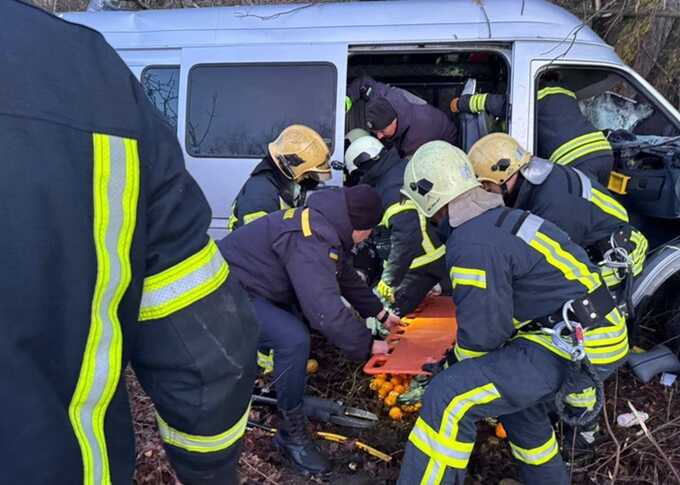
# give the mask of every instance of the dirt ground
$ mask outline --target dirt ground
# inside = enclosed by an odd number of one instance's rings
[[[320,371],[309,378],[308,389],[311,394],[342,400],[351,405],[369,410],[381,416],[379,424],[370,431],[359,432],[313,422],[314,429],[339,433],[362,441],[390,455],[393,460],[388,464],[355,449],[352,445],[322,442],[322,448],[333,458],[334,474],[325,482],[311,480],[295,473],[282,459],[272,445],[271,438],[266,432],[255,429],[247,432],[240,462],[242,484],[296,485],[322,483],[349,485],[393,484],[398,475],[400,462],[409,431],[415,419],[414,415],[402,422],[391,421],[385,414],[380,404],[368,388],[369,379],[361,370],[361,366],[348,363],[318,336],[313,341],[314,355],[321,364]],[[677,395],[677,384],[665,388],[657,378],[644,386],[625,366],[606,383],[606,413],[612,429],[609,433],[603,414],[600,424],[602,430],[594,455],[577,460],[573,469],[572,483],[576,485],[603,484],[607,483],[665,485],[680,482],[680,399]],[[132,398],[137,442],[137,467],[135,478],[137,484],[178,484],[158,438],[151,400],[143,394],[133,375],[129,371],[128,383]],[[517,470],[512,462],[507,441],[496,438],[491,427],[485,423],[479,423],[477,444],[470,463],[467,483],[473,485],[497,484],[503,479],[517,479]],[[629,403],[650,415],[645,431],[638,426],[623,428],[616,426],[615,416],[630,412]],[[251,411],[251,419],[274,427],[277,421],[270,408],[257,406]],[[563,450],[569,450],[571,443],[562,443]]]

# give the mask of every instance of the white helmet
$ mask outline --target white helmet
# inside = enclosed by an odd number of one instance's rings
[[[349,174],[353,173],[361,165],[371,160],[377,159],[380,155],[384,148],[383,144],[376,138],[370,135],[368,136],[363,136],[354,140],[345,152],[345,166]]]
[[[401,192],[415,203],[419,210],[427,217],[431,217],[451,201],[466,192],[480,185],[475,175],[472,167],[465,153],[458,148],[444,141],[437,140],[426,143],[417,150],[407,165],[404,176],[404,183]]]
[[[370,136],[370,133],[366,130],[362,128],[355,128],[346,133],[344,140],[345,142],[345,151],[356,139],[366,136]]]

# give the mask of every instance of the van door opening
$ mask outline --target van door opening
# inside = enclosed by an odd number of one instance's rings
[[[422,48],[417,51],[407,51],[395,52],[395,48],[379,47],[364,47],[351,47],[347,71],[348,75],[347,79],[348,85],[358,77],[368,76],[376,80],[405,90],[412,95],[413,103],[426,102],[438,108],[453,118],[458,125],[459,133],[465,132],[462,128],[463,116],[451,113],[449,106],[452,99],[461,95],[466,84],[475,86],[475,93],[494,93],[509,94],[509,65],[505,54],[510,49],[484,50],[475,47],[468,50],[440,50],[432,51],[427,48]],[[346,117],[345,133],[356,127],[365,128],[364,106],[355,104]],[[508,131],[508,121],[481,114],[483,129],[487,133],[499,131]],[[469,148],[461,138],[458,145],[465,149]]]

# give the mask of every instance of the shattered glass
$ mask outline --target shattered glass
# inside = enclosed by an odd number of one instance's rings
[[[614,130],[618,129],[631,130],[637,123],[653,114],[654,108],[647,104],[638,102],[632,99],[613,92],[606,92],[600,95],[579,101],[579,106],[584,116],[590,120],[598,130],[610,129]]]

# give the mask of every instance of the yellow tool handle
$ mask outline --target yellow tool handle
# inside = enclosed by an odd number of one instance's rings
[[[355,446],[360,449],[377,458],[389,463],[391,461],[392,457],[360,441],[355,441]],[[326,440],[339,443],[344,442],[348,440],[348,438],[342,435],[332,433],[324,432],[317,432],[318,436]]]

